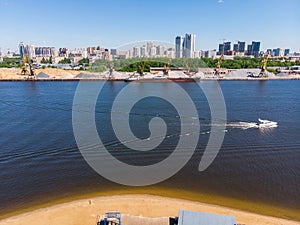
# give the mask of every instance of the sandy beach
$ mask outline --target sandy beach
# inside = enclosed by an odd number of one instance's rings
[[[177,216],[179,208],[180,209],[212,213],[235,216],[239,224],[252,225],[262,224],[267,225],[293,225],[300,224],[299,222],[276,218],[224,207],[192,201],[165,197],[150,195],[133,194],[129,195],[117,195],[101,197],[96,197],[59,204],[39,209],[29,212],[4,219],[0,221],[0,225],[15,225],[24,224],[39,225],[41,224],[46,225],[50,224],[71,225],[95,224],[96,219],[98,214],[103,214],[110,210],[119,210],[121,213],[152,218],[154,217]]]
[[[205,75],[202,73],[197,73],[191,77],[190,77],[182,72],[171,71],[168,76],[168,78],[173,79],[190,79],[192,78],[197,80],[201,79],[202,80],[256,80],[300,80],[300,74],[289,75],[285,74],[280,74],[276,75],[272,73],[268,73],[269,77],[265,78],[251,78],[247,77],[247,72],[253,72],[254,74],[258,74],[260,70],[258,69],[241,69],[239,70],[233,70],[229,73],[221,77],[217,77],[213,75]],[[101,73],[97,73],[93,72],[76,70],[66,70],[54,68],[46,68],[44,69],[35,69],[35,75],[34,80],[39,81],[58,81],[62,80],[66,81],[71,80],[109,80],[109,72],[105,71]],[[29,76],[24,76],[20,74],[20,68],[0,68],[0,81],[20,81],[27,80]],[[162,71],[157,74],[144,73],[143,77],[141,77],[139,81],[143,81],[156,80],[161,82],[169,80],[167,79],[156,79],[156,75],[163,76]],[[133,74],[129,72],[122,72],[114,71],[111,80],[120,80],[122,81],[126,78],[130,77]]]

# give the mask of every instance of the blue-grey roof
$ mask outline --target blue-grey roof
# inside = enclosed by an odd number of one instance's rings
[[[196,212],[185,210],[180,210],[179,213],[178,221],[178,225],[233,225],[237,224],[234,216],[230,216],[215,214],[206,213],[202,212]]]

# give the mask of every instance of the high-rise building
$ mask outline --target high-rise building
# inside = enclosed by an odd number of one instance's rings
[[[50,57],[50,56],[52,57],[56,55],[56,51],[54,47],[35,47],[35,55],[39,57]]]
[[[252,41],[252,55],[255,55],[253,56],[258,57],[260,52],[260,45],[261,43],[260,42]]]
[[[152,42],[147,42],[146,45],[146,55],[149,56],[150,54],[151,48],[155,47],[154,46],[154,43]]]
[[[22,41],[19,45],[19,53],[21,58],[23,58],[24,54],[25,55],[31,59],[35,58],[35,47],[32,45],[25,45]]]
[[[218,54],[221,55],[223,51],[224,54],[227,54],[230,50],[231,52],[231,42],[224,42],[221,44],[219,44],[219,50]]]
[[[157,53],[156,51],[156,47],[154,46],[153,45],[150,49],[149,54],[150,57],[155,57]]]
[[[27,50],[25,45],[22,41],[19,45],[19,53],[21,58],[23,58],[24,55],[27,54]]]
[[[275,57],[278,56],[279,56],[279,48],[275,49],[273,49],[273,53]]]
[[[285,56],[290,54],[290,49],[286,49],[285,48],[284,53]]]
[[[224,44],[222,43],[223,44],[219,44],[218,53],[220,56],[223,51],[224,53]]]
[[[284,55],[284,49],[280,48],[276,48],[278,49],[273,49],[273,53],[275,57],[283,57]]]
[[[118,51],[116,50],[118,49],[110,49],[110,53],[112,56],[116,56]]]
[[[234,44],[233,46],[233,50],[236,52],[238,52],[238,46],[239,48],[238,44]]]
[[[247,46],[247,55],[252,55],[252,46],[253,45],[249,44]]]
[[[224,45],[224,52],[227,53],[229,51],[231,51],[231,42],[225,42]]]
[[[147,51],[146,46],[142,46],[141,48],[140,46],[140,56],[142,57],[146,57],[147,56],[146,51],[146,49]]]
[[[166,51],[166,56],[169,58],[175,58],[175,49],[173,48],[168,48]]]
[[[183,56],[184,39],[184,37],[178,36],[177,36],[175,39],[175,54],[176,56],[174,57],[178,58],[182,58]]]
[[[28,56],[30,59],[34,59],[36,57],[35,53],[35,49],[34,45],[27,45],[26,48],[27,46]]]
[[[63,57],[67,57],[69,52],[70,51],[66,48],[59,48],[58,56]]]
[[[183,52],[183,57],[186,58],[194,58],[195,47],[195,43],[196,35],[192,34],[186,34],[184,39]]]
[[[267,52],[269,52],[271,57],[275,56],[274,55],[273,50],[271,49],[267,49]]]
[[[245,52],[245,47],[246,43],[244,42],[242,42],[238,41],[235,45],[234,43],[233,50],[236,52],[242,52],[240,53]]]
[[[136,47],[133,47],[133,57],[136,58],[140,57],[140,48]]]
[[[156,52],[157,56],[159,56],[163,57],[165,54],[165,46],[161,45],[157,45],[159,46],[156,46]]]
[[[252,41],[252,44],[249,44],[247,48],[247,55],[252,55],[256,57],[258,57],[260,54],[260,46],[261,42]]]

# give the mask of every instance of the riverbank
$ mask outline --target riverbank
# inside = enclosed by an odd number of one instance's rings
[[[16,68],[0,68],[0,81],[69,81],[92,80],[101,80],[122,81],[132,75],[132,73],[126,72],[122,72],[114,71],[111,77],[109,72],[105,71],[101,73],[95,73],[86,71],[72,70],[66,70],[54,68],[37,69],[35,72],[36,76],[29,79],[28,76],[24,76],[20,74],[20,69]],[[247,77],[247,72],[250,72],[254,74],[259,74],[259,69],[242,69],[240,70],[233,70],[229,73],[221,77],[217,77],[213,75],[209,74],[197,73],[190,77],[182,72],[175,71],[171,71],[168,76],[169,77],[164,77],[161,72],[156,74],[145,73],[144,76],[140,77],[139,82],[151,82],[155,81],[162,82],[171,80],[178,82],[187,82],[197,80],[245,80],[249,81],[254,80],[300,80],[300,75],[275,74],[269,73],[267,78],[255,78]]]
[[[30,201],[27,206],[10,211],[0,215],[0,225],[1,225],[6,221],[12,221],[9,219],[21,218],[27,215],[31,215],[30,219],[33,219],[36,212],[45,211],[56,206],[69,206],[76,202],[87,202],[91,200],[92,202],[96,199],[108,199],[112,196],[122,197],[123,196],[154,196],[158,198],[172,199],[176,200],[178,204],[173,204],[178,206],[175,211],[179,209],[187,209],[206,212],[225,214],[217,210],[208,211],[204,209],[190,208],[180,208],[183,202],[192,202],[195,204],[200,204],[213,206],[223,208],[227,210],[232,210],[233,214],[227,214],[229,215],[233,215],[237,217],[238,212],[243,212],[254,217],[269,218],[273,220],[295,222],[290,224],[300,224],[300,217],[298,210],[281,207],[263,203],[261,202],[252,202],[248,200],[236,199],[207,193],[184,191],[179,189],[159,188],[151,187],[153,188],[145,188],[139,189],[125,188],[121,190],[117,190],[105,191],[74,195],[70,195],[55,199],[49,199],[45,201]],[[133,215],[139,215],[156,217],[162,214],[147,214],[153,210],[150,210],[151,205],[148,205],[148,201],[144,201],[145,207],[149,207],[144,213],[132,211],[127,211],[129,207],[134,209],[134,205],[129,206],[124,208],[121,203],[115,208],[112,206],[102,210],[107,211],[113,209],[122,211],[123,213],[127,212]],[[97,210],[103,209],[99,202]],[[164,212],[164,207],[159,207],[162,209],[157,212]],[[127,202],[134,202],[134,197],[132,200]],[[103,213],[102,211],[96,213],[100,214]],[[172,216],[173,214],[167,215],[165,216]],[[285,225],[289,223],[281,223]],[[115,201],[120,201],[116,199]]]
[[[193,201],[159,196],[140,194],[127,194],[125,195],[117,195],[97,197],[93,197],[50,206],[1,220],[0,225],[6,225],[29,224],[34,225],[45,224],[43,225],[51,224],[70,225],[95,224],[96,219],[98,214],[103,214],[107,211],[112,210],[118,210],[122,213],[127,214],[148,217],[178,216],[178,210],[181,209],[204,212],[235,216],[238,223],[249,225],[259,224],[270,225],[293,225],[300,224],[299,222],[268,216],[261,215],[240,210],[209,204]]]

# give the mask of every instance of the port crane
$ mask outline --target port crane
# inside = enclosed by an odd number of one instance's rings
[[[267,73],[266,72],[267,66],[267,62],[270,56],[270,51],[268,51],[267,54],[265,54],[261,64],[260,70],[261,68],[261,70],[258,76],[259,77],[268,77]]]
[[[110,80],[114,78],[113,76],[114,66],[113,62],[110,58],[110,57],[109,53],[107,49],[105,49],[105,53],[104,51],[103,55],[107,65],[109,78],[108,79]]]
[[[184,61],[185,64],[186,74],[190,72],[190,68],[188,63],[186,59]]]
[[[184,61],[185,66],[185,70],[184,74],[185,74],[190,77],[192,77],[195,73],[194,72],[190,72],[190,67],[186,58]]]
[[[224,40],[226,39],[223,39],[223,42],[221,55],[218,60],[217,63],[215,70],[215,75],[218,77],[220,77],[220,70],[221,64],[224,59],[224,47],[225,49]]]
[[[137,73],[141,76],[145,75],[144,74],[145,65],[145,61],[142,61],[142,62],[138,64]]]
[[[164,65],[163,74],[166,76],[170,75],[169,74],[171,62],[171,58],[169,58],[168,61],[168,63]]]
[[[34,78],[35,76],[34,68],[33,67],[33,63],[32,59],[30,59],[26,53],[22,56],[22,64],[21,69],[22,67],[21,74],[22,75],[27,75],[29,79]]]
[[[113,74],[114,68],[113,70],[114,67],[113,62],[109,60],[108,61],[109,76],[109,79],[113,79],[114,77],[113,78]]]

